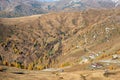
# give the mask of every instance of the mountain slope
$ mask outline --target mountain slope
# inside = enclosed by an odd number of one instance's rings
[[[0,17],[14,17],[25,16],[37,14],[42,14],[50,12],[66,12],[81,11],[94,8],[97,9],[104,9],[119,8],[120,6],[120,1],[118,0],[117,1],[111,0],[65,0],[51,1],[49,2],[48,0],[48,2],[44,0],[0,0]]]
[[[50,5],[50,8],[53,9],[57,10],[58,12],[59,10],[66,11],[78,11],[85,10],[91,8],[102,9],[103,8],[107,9],[114,8],[119,6],[119,1],[107,0],[65,0],[67,1],[63,0],[61,0],[57,2],[53,5]]]
[[[35,0],[24,0],[26,1],[22,0],[0,0],[0,16],[3,17],[12,17],[25,16],[25,15],[28,16],[26,15],[40,14],[47,12],[43,9],[41,7],[43,3],[41,2],[39,2]]]
[[[0,54],[2,58],[2,62],[6,65],[9,65],[23,68],[32,69],[41,69],[51,67],[58,67],[62,64],[69,62],[71,64],[76,63],[79,59],[81,57],[84,55],[89,54],[92,52],[98,53],[99,51],[104,52],[113,52],[117,50],[119,50],[120,45],[118,44],[120,39],[119,37],[120,35],[120,9],[115,9],[117,10],[89,10],[81,12],[74,12],[64,13],[66,12],[60,13],[54,13],[42,15],[37,15],[28,17],[14,18],[9,19],[7,18],[1,18],[0,21],[0,36],[0,42],[1,40],[0,47]]]

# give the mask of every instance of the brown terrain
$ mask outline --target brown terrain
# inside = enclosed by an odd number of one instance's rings
[[[70,12],[52,13],[40,15],[35,15],[26,17],[12,18],[1,18],[0,21],[0,62],[1,66],[0,73],[0,79],[3,80],[16,80],[14,79],[21,80],[34,80],[32,79],[39,80],[119,80],[120,70],[119,71],[120,63],[120,56],[119,58],[120,52],[120,10],[118,9],[113,9],[107,10],[105,9],[101,10],[97,10],[91,9],[86,11],[78,12]],[[35,71],[38,70],[49,69],[54,68],[56,69],[56,71],[50,70],[52,71]],[[104,69],[109,69],[110,71],[105,72]],[[12,67],[22,68],[21,69],[17,69]],[[61,70],[58,70],[55,68],[59,68]],[[14,72],[22,72],[20,73],[16,73]],[[5,66],[9,66],[10,67],[5,67]]]
[[[50,72],[38,71],[34,71],[22,70],[14,68],[7,68],[7,72],[0,72],[0,80],[119,80],[120,76],[119,76],[120,74],[120,70],[112,70],[107,73],[106,73],[102,70],[88,71],[84,70],[86,71],[82,71],[66,72]]]
[[[4,18],[8,17],[6,18],[10,17],[8,18],[15,17],[26,16],[38,14],[44,14],[50,12],[62,12],[60,11],[66,12],[81,11],[82,11],[93,8],[94,9],[109,9],[120,8],[120,1],[118,0],[119,1],[115,0],[63,0],[48,2],[42,2],[45,0],[0,0],[0,17]]]

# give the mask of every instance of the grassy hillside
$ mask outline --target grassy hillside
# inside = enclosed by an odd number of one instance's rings
[[[13,18],[1,18],[0,21],[0,42],[1,40],[0,47],[0,55],[2,58],[2,62],[4,65],[13,66],[20,68],[30,69],[42,69],[52,67],[57,67],[73,65],[78,64],[79,59],[83,56],[86,56],[92,53],[96,53],[100,52],[105,53],[113,52],[120,49],[120,44],[118,44],[120,39],[119,37],[120,35],[120,11],[119,9],[113,10],[91,10],[93,9],[81,12],[70,12],[52,13],[41,15],[36,15],[27,17]]]

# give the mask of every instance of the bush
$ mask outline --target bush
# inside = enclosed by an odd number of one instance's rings
[[[99,59],[102,59],[108,57],[110,55],[105,53],[101,55],[97,58]]]
[[[33,63],[32,63],[28,65],[28,70],[33,70],[33,66],[34,68]]]
[[[10,64],[11,67],[15,67],[15,63],[13,62],[11,63]]]
[[[16,62],[15,65],[15,67],[20,68],[21,68],[21,65],[20,64]]]
[[[70,63],[68,62],[64,63],[60,66],[63,67],[70,66]]]
[[[19,54],[19,50],[15,48],[13,49],[15,54]]]
[[[115,70],[116,68],[116,67],[112,65],[108,67],[110,70]]]
[[[13,62],[9,64],[11,65],[9,66],[20,68],[22,68],[21,64],[17,62]]]
[[[116,52],[118,53],[116,54],[120,54],[120,50]]]
[[[43,65],[40,65],[36,66],[37,71],[38,70],[40,70],[44,69],[44,66]]]
[[[5,59],[3,62],[3,66],[4,65],[8,66],[9,65],[7,61]]]

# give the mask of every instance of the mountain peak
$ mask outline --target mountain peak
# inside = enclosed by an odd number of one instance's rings
[[[111,0],[116,3],[120,0]]]
[[[76,11],[80,11],[92,8],[97,9],[103,9],[118,8],[120,4],[120,0],[0,0],[0,17],[10,17],[23,16],[36,14],[40,14],[47,13],[52,11],[53,12],[66,11],[64,12],[68,11],[66,12],[72,11],[70,12]]]
[[[38,1],[45,2],[50,2],[59,1],[61,0],[36,0]]]

